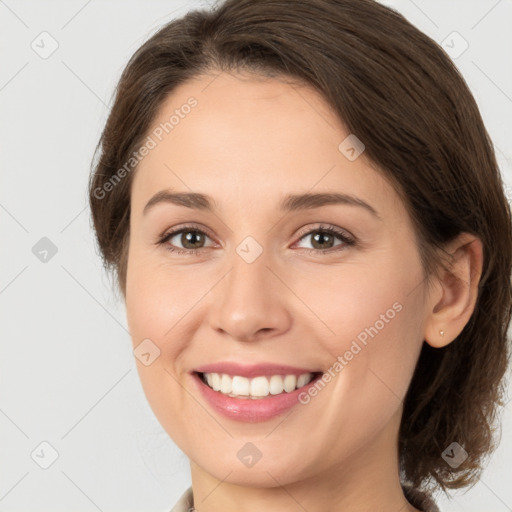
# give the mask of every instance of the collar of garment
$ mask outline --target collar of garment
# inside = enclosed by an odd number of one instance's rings
[[[441,512],[430,495],[426,493],[405,485],[401,485],[406,498],[414,507],[423,512]],[[170,512],[195,512],[193,497],[192,487],[189,487],[181,496]]]

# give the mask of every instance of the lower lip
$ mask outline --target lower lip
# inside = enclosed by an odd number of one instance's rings
[[[318,375],[308,384],[291,392],[284,392],[278,395],[270,395],[265,398],[251,399],[233,398],[214,390],[204,383],[200,376],[196,372],[191,375],[199,387],[200,391],[204,397],[215,410],[228,418],[244,422],[254,423],[265,421],[279,415],[300,403],[298,398],[300,394],[308,391],[309,387],[313,386],[322,376],[322,374]]]

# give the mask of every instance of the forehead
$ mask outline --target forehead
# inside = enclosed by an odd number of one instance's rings
[[[164,101],[148,132],[155,145],[137,166],[132,192],[132,200],[137,203],[164,188],[212,193],[223,191],[231,201],[238,201],[240,205],[263,200],[283,190],[290,192],[307,191],[322,192],[334,189],[364,196],[370,201],[375,201],[390,193],[389,186],[369,164],[363,154],[352,162],[340,151],[340,146],[350,134],[342,122],[317,91],[310,87],[275,79],[256,76],[221,73],[197,77],[180,85]]]

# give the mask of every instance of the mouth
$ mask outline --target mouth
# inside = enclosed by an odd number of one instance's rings
[[[307,387],[318,380],[324,374],[321,372],[309,372],[297,374],[285,374],[263,375],[256,376],[251,378],[239,375],[230,375],[225,373],[209,372],[196,372],[194,373],[201,381],[205,386],[218,393],[225,396],[236,399],[255,400],[268,399],[272,397],[292,393]]]
[[[262,373],[273,371],[264,375],[255,367],[243,370],[239,365],[237,371],[247,376],[219,373],[220,369],[209,366],[208,371],[202,367],[200,371],[192,371],[190,374],[200,394],[212,410],[232,420],[249,423],[265,422],[305,403],[300,399],[302,395],[310,392],[309,388],[314,386],[324,376],[323,372],[309,372],[304,369],[294,369],[287,367],[286,373],[273,373],[279,370],[275,367],[266,366]],[[228,371],[226,364],[222,364],[222,369]]]
[[[317,368],[293,366],[266,361],[249,364],[242,362],[229,360],[209,363],[195,368],[189,373],[199,393],[211,410],[235,421],[254,423],[267,421],[284,413],[304,403],[303,396],[311,392],[310,388],[317,385],[317,381],[323,377],[324,372]]]

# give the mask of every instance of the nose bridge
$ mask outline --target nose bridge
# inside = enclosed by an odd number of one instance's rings
[[[270,250],[251,236],[247,236],[235,249],[235,254],[232,255],[232,270],[230,278],[230,285],[237,293],[239,288],[243,296],[252,291],[255,295],[264,292],[265,287],[268,295],[269,289],[269,280],[272,275],[269,268],[272,264],[272,255]],[[266,287],[261,285],[266,282]]]
[[[286,329],[290,319],[279,281],[270,269],[272,265],[272,254],[252,237],[246,237],[235,249],[229,261],[230,270],[221,283],[215,289],[211,320],[213,328],[222,330],[238,340],[251,340],[265,332],[273,332]]]

